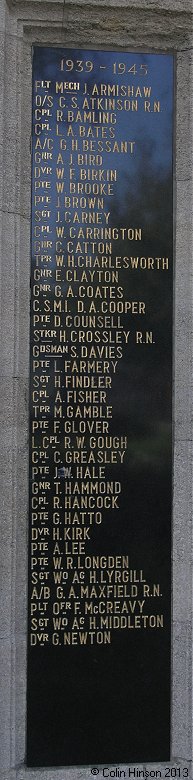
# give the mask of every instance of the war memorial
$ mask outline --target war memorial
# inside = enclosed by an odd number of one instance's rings
[[[162,778],[192,778],[192,492],[192,416],[191,412],[192,324],[192,4],[176,0],[119,2],[100,0],[67,1],[1,0],[1,276],[2,524],[1,559],[2,593],[1,685],[2,689],[1,739],[1,780],[72,780],[91,777]]]

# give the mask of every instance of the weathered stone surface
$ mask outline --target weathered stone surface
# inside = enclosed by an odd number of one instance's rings
[[[191,0],[184,0],[182,9],[182,6],[181,0],[134,0],[130,3],[126,0],[110,0],[97,0],[97,4],[101,9],[106,6],[108,7],[115,7],[118,11],[118,8],[143,8],[146,10],[151,9],[160,10],[164,10],[172,12],[180,12],[185,11],[192,12],[192,5]],[[73,5],[78,6],[88,6],[92,7],[93,3],[92,0],[67,0],[66,5],[71,6]],[[62,5],[64,0],[43,0],[48,6],[53,4]],[[33,2],[37,4],[37,0],[22,0],[23,5],[29,5]],[[21,0],[9,0],[10,5],[21,5]]]

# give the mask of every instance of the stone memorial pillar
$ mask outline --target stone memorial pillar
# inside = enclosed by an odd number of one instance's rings
[[[109,3],[104,0],[76,2],[0,0],[1,72],[1,294],[2,358],[1,381],[2,444],[1,448],[2,490],[1,537],[2,618],[1,623],[1,780],[12,780],[92,777],[192,777],[192,587],[191,482],[192,464],[191,395],[192,344],[191,339],[192,288],[192,4],[173,0]],[[95,469],[86,476],[90,483],[98,479],[98,501],[94,529],[78,515],[73,527],[81,532],[64,536],[69,480],[85,480],[78,466]],[[82,245],[74,253],[79,257],[97,257],[101,274],[101,242],[106,240],[106,277],[88,278],[75,261],[75,275],[61,271],[53,253],[52,233],[61,240],[60,226],[66,224],[65,246],[56,249],[69,273],[72,269],[72,219],[82,230],[98,228],[99,232],[80,236],[77,241],[98,239],[97,250]],[[89,333],[79,315],[97,317],[91,324],[91,334],[108,331],[106,363],[92,354],[88,368],[88,338],[82,337],[77,351],[71,337],[71,327]],[[63,559],[58,572],[65,571],[63,596],[58,590],[60,582],[50,569],[50,561],[62,552]],[[87,182],[103,183],[99,192],[76,191],[71,184],[85,181],[83,170],[90,171]],[[63,154],[67,153],[68,167],[65,204],[60,200]],[[70,600],[71,620],[64,606],[62,629],[53,605],[63,598]],[[75,421],[95,420],[95,445],[91,426],[75,428]],[[92,376],[92,384],[73,384],[72,376]],[[95,619],[108,601],[107,623]],[[63,534],[62,539],[51,526],[53,511]],[[91,137],[87,128],[103,127],[103,135]],[[67,360],[63,350],[61,374],[58,347],[67,344]],[[111,513],[101,496],[114,495]],[[86,128],[89,144],[83,146],[80,125]],[[120,358],[120,368],[111,369],[109,362]],[[97,701],[96,713],[89,697],[89,689]],[[109,262],[108,241],[112,242],[112,266]],[[153,256],[156,235],[160,258]],[[101,311],[101,292],[109,307]],[[114,356],[113,347],[113,330],[118,334]],[[173,147],[171,124],[167,118],[173,111]],[[170,264],[173,232],[173,277]],[[109,95],[100,85],[110,83]],[[148,586],[154,609],[148,605]],[[86,435],[86,441],[78,444],[77,437]],[[56,376],[65,377],[63,389]],[[125,596],[121,622],[120,601]],[[59,315],[64,334],[59,336]],[[76,411],[84,401],[84,414]],[[78,452],[73,460],[64,454]],[[88,198],[98,198],[92,207]],[[127,270],[134,267],[135,279]],[[79,365],[86,358],[85,369]]]

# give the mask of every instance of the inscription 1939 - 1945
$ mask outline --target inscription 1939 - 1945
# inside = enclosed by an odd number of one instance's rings
[[[171,484],[172,464],[171,410],[172,358],[172,163],[173,59],[172,55],[36,47],[33,60],[31,328],[29,602],[27,766],[51,766],[158,761],[170,758],[170,739]]]

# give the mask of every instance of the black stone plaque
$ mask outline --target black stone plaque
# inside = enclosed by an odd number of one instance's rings
[[[102,765],[169,760],[170,750],[171,495],[172,463],[171,407],[172,387],[172,152],[173,57],[169,55],[35,47],[33,62],[32,205],[30,458],[29,609],[27,766]]]

